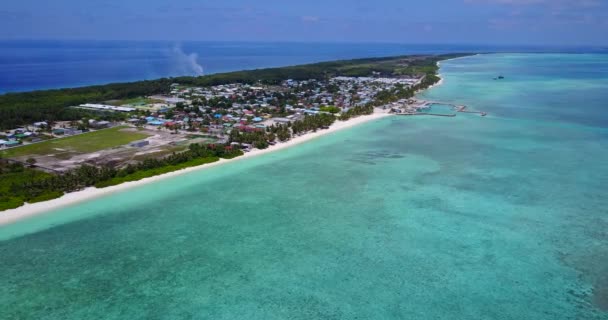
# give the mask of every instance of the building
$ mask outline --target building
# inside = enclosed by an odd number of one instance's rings
[[[64,134],[67,135],[73,135],[82,134],[83,132],[84,131],[80,130],[74,128],[68,128],[64,129]]]
[[[186,102],[186,99],[174,97],[170,97],[161,95],[150,96],[151,99],[160,100],[164,101],[166,103],[170,104],[174,104]]]
[[[3,146],[10,147],[14,147],[20,145],[21,145],[21,141],[17,140],[10,140],[3,143]]]
[[[151,120],[153,121],[149,121],[148,124],[154,126],[162,126],[165,122],[162,120]]]
[[[87,109],[103,111],[107,111],[128,112],[132,112],[137,110],[136,108],[126,107],[113,106],[109,105],[95,104],[83,104],[79,106],[79,107]]]
[[[283,124],[292,122],[292,120],[287,118],[272,118],[271,120],[276,123],[283,123]]]
[[[100,129],[102,128],[106,128],[110,127],[110,122],[106,121],[96,121],[91,119],[90,121],[89,119],[89,125],[94,128]]]

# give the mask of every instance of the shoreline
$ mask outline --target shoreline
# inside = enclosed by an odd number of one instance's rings
[[[441,64],[444,62],[449,61],[462,59],[470,57],[473,57],[481,55],[482,54],[477,53],[470,56],[460,57],[443,60],[437,62],[437,66],[440,70],[441,68]],[[444,83],[444,79],[441,73],[438,72],[437,75],[440,79],[438,82],[432,85],[428,88],[424,90],[421,91],[421,92],[440,86]]]
[[[95,187],[91,187],[78,191],[65,194],[59,198],[37,203],[27,203],[20,207],[3,211],[0,211],[0,227],[11,224],[36,216],[43,215],[52,211],[112,194],[159,181],[189,173],[210,168],[237,161],[277,151],[301,144],[325,135],[356,126],[360,124],[390,116],[391,114],[379,109],[375,109],[373,114],[361,116],[344,121],[337,121],[327,129],[314,132],[309,132],[303,135],[295,137],[288,141],[278,143],[263,150],[255,149],[239,157],[231,159],[221,159],[216,162],[183,169],[135,181],[126,182],[118,185],[100,189]],[[444,79],[440,73],[436,73],[440,80],[436,83],[425,89],[415,92],[417,94],[442,85],[444,83]],[[438,61],[436,65],[440,68],[442,62],[464,58],[463,57]]]
[[[436,83],[432,85],[428,88],[420,92],[423,92],[430,89],[440,86],[444,83],[444,79],[441,75],[441,74],[436,75],[441,79]]]
[[[0,211],[0,227],[18,222],[34,216],[42,215],[58,209],[133,188],[189,173],[206,169],[285,149],[306,142],[310,141],[319,137],[362,124],[371,121],[376,120],[390,116],[387,112],[374,112],[373,114],[361,116],[344,121],[337,121],[327,129],[314,132],[310,132],[300,136],[295,137],[288,141],[278,143],[264,150],[255,149],[239,157],[231,159],[221,159],[216,162],[188,168],[142,179],[143,180],[126,182],[118,185],[100,189],[94,187],[90,187],[83,190],[65,194],[59,198],[32,204],[27,203],[20,207],[3,211]]]

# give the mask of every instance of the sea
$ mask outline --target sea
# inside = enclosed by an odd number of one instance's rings
[[[455,117],[389,117],[333,133],[295,147],[171,178],[68,207],[0,229],[0,307],[3,319],[518,319],[608,319],[608,54],[556,54],[502,53],[472,56],[441,63],[442,85],[420,94],[419,98],[468,106],[466,110],[487,112],[487,116],[460,113]],[[454,111],[438,104],[433,112],[449,113]]]
[[[44,40],[0,40],[0,93],[76,87],[119,82],[127,82],[188,75],[193,76],[240,70],[293,65],[334,60],[414,54],[469,52],[608,52],[607,48],[595,47],[518,46],[463,44],[434,44],[348,43],[250,42],[213,42],[131,41]]]

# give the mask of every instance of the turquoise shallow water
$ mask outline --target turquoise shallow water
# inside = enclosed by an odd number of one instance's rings
[[[291,149],[171,179],[93,201],[0,229],[0,309],[5,319],[403,319],[608,319],[608,198],[605,191],[608,180],[608,147],[606,100],[608,55],[485,55],[443,63],[445,84],[422,95],[426,98],[467,105],[490,113],[488,117],[460,114],[454,118],[428,117],[392,117],[343,131]],[[507,78],[503,81],[491,80],[500,73]]]

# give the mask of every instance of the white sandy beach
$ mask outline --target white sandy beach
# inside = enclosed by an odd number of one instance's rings
[[[389,116],[387,112],[377,111],[371,115],[362,116],[345,121],[337,121],[328,129],[309,133],[294,138],[286,142],[280,143],[263,150],[255,149],[240,157],[232,159],[223,159],[213,163],[195,167],[192,167],[136,181],[128,182],[119,185],[101,189],[91,187],[77,192],[69,193],[59,198],[43,202],[31,204],[26,204],[18,208],[0,212],[0,226],[10,224],[24,219],[30,217],[42,214],[53,210],[89,200],[106,195],[169,178],[229,163],[288,148],[334,132],[348,128],[367,122]]]
[[[428,90],[438,86],[441,86],[444,82],[443,76],[439,73],[437,75],[440,79],[438,82],[431,86],[427,89],[424,90]],[[437,64],[438,68],[441,68],[441,65],[442,61],[438,61]],[[460,58],[454,58],[456,59],[452,59],[444,60],[445,61],[454,60]]]

